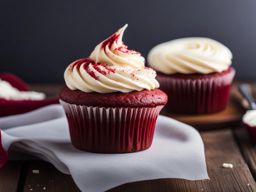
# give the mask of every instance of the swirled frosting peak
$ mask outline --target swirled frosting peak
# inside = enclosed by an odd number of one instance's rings
[[[149,65],[158,71],[167,74],[181,73],[186,74],[198,73],[205,74],[216,72],[221,72],[227,70],[231,64],[232,58],[232,54],[230,50],[224,45],[219,42],[212,39],[200,37],[193,37],[189,38],[183,38],[174,40],[160,44],[154,47],[149,53],[148,57],[148,61]]]
[[[148,90],[152,90],[159,87],[159,84],[156,79],[156,72],[152,69],[145,66],[145,59],[141,55],[141,54],[133,50],[129,50],[127,46],[123,43],[122,39],[124,31],[127,27],[127,24],[115,33],[105,40],[98,45],[91,54],[89,58],[78,59],[69,65],[65,71],[64,76],[66,84],[70,90],[79,90],[85,92],[112,93],[110,92],[123,92],[140,91],[144,89]]]
[[[98,45],[96,47],[92,53],[91,52],[90,58],[94,60],[96,62],[104,63],[112,65],[123,66],[129,66],[139,68],[143,68],[144,66],[145,61],[144,57],[142,57],[140,53],[133,50],[129,50],[127,46],[123,44],[122,37],[123,39],[123,34],[128,25],[126,24],[115,33],[105,40]]]

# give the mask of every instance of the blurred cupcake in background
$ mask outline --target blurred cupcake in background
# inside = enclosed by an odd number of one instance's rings
[[[156,121],[160,111],[167,102],[167,94],[158,89],[159,84],[156,78],[156,72],[152,69],[145,66],[145,59],[138,52],[131,50],[123,43],[122,38],[126,25],[98,45],[91,54],[89,58],[84,58],[76,60],[68,66],[64,74],[66,86],[60,93],[60,101],[64,108],[68,120],[72,144],[79,149],[92,152],[107,153],[119,153],[132,152],[144,150],[150,147],[152,142]]]
[[[0,73],[0,117],[14,115],[28,112],[39,108],[47,105],[59,103],[59,99],[60,98],[56,97],[47,98],[45,94],[40,92],[37,92],[29,90],[29,86],[21,79],[15,75],[10,73]]]
[[[166,109],[170,112],[182,114],[202,114],[218,112],[224,110],[228,103],[229,99],[231,85],[236,71],[230,66],[232,61],[232,53],[227,47],[219,42],[212,39],[200,37],[192,37],[190,38],[183,38],[174,40],[160,44],[151,49],[148,55],[148,65],[155,69],[157,72],[157,79],[160,84],[160,88],[168,94],[168,102]]]

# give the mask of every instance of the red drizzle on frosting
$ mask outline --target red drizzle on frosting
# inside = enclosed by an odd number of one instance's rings
[[[92,70],[91,72],[88,68],[89,64],[94,64],[95,62],[91,59],[87,58],[84,58],[80,59],[74,62],[70,67],[71,71],[72,69],[73,71],[74,67],[80,68],[82,64],[84,64],[84,68],[88,74],[92,77],[97,80],[98,78]]]
[[[102,42],[101,48],[105,48],[107,45],[111,47],[116,40],[116,43],[120,35],[118,34],[114,34],[112,35],[108,38]]]
[[[94,60],[93,60],[89,58],[84,58],[80,59],[74,62],[70,67],[71,71],[72,69],[73,71],[74,67],[80,68],[82,64],[84,68],[87,73],[92,77],[97,80],[98,78],[96,74],[88,68],[89,64],[91,64],[93,68],[99,72],[100,73],[104,75],[108,75],[110,73],[114,73],[115,71],[116,70],[112,69],[109,67],[105,65],[99,63],[95,63]]]
[[[131,54],[140,54],[140,55],[142,54],[134,50],[129,50],[127,46],[123,45],[124,46],[121,46],[115,49],[117,50],[124,53]]]
[[[90,70],[89,71],[88,65],[84,65],[84,68],[88,74],[92,77],[97,80],[98,78],[94,72]]]
[[[95,64],[93,65],[94,69],[98,71],[100,73],[104,75],[107,75],[111,73],[111,72],[114,73],[115,71],[115,70],[110,68],[110,67],[100,64],[96,63],[98,64]]]
[[[101,47],[103,49],[107,46],[111,47],[115,41],[116,43],[117,41],[120,36],[119,34],[114,34],[112,35],[108,38],[102,42]],[[129,50],[128,47],[129,46],[127,46],[122,43],[123,44],[115,49],[116,50],[117,50],[124,53],[131,54],[140,54],[140,55],[142,54],[138,52],[133,50]]]

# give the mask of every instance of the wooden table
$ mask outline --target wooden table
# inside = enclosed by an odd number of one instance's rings
[[[200,132],[205,145],[206,158],[209,175],[211,179],[209,180],[191,181],[179,179],[164,179],[149,181],[131,183],[122,185],[110,190],[112,192],[133,192],[137,191],[144,192],[159,192],[182,191],[200,191],[204,192],[209,191],[213,192],[220,191],[226,192],[241,191],[256,191],[256,185],[255,181],[256,177],[256,149],[249,139],[246,131],[239,123],[232,126],[227,126],[223,129],[219,129]],[[51,164],[41,161],[14,161],[12,162],[8,162],[4,168],[0,169],[0,192],[11,192],[22,191],[29,192],[33,191],[66,192],[79,191],[72,179],[69,175],[65,175],[56,170]],[[59,91],[60,87],[58,86],[48,86],[40,85],[32,87],[37,90],[46,90],[50,93],[55,93]],[[222,163],[232,163],[235,167],[232,169],[228,169],[222,168]]]

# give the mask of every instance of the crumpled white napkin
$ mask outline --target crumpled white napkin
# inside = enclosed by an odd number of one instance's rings
[[[198,132],[190,126],[169,118],[160,115],[157,121],[155,134],[153,143],[150,149],[141,152],[122,154],[98,154],[81,151],[74,148],[70,142],[67,122],[61,105],[52,105],[28,113],[14,116],[0,118],[0,128],[4,131],[1,131],[3,148],[7,151],[11,144],[23,151],[27,152],[51,163],[59,170],[64,173],[71,175],[79,188],[83,191],[93,192],[104,191],[116,186],[126,183],[136,181],[164,178],[181,178],[191,180],[195,180],[208,179],[207,171],[204,152],[204,146],[201,138]]]

